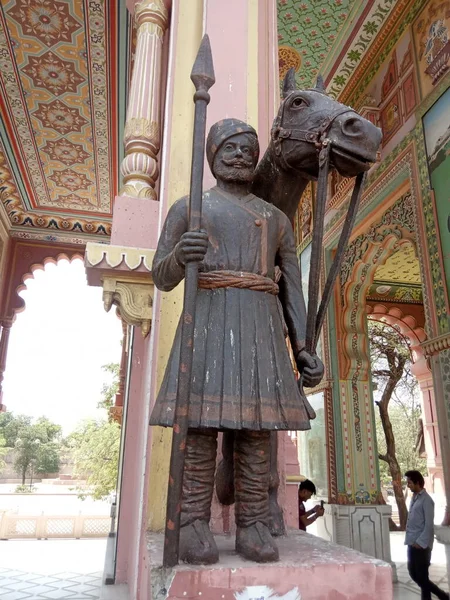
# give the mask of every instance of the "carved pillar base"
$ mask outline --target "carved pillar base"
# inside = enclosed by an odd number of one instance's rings
[[[436,540],[440,543],[445,544],[447,570],[448,581],[450,581],[450,526],[446,526],[440,525],[442,526],[435,526],[435,536]]]
[[[318,535],[336,543],[353,549],[392,564],[394,581],[397,580],[395,566],[391,561],[389,522],[392,510],[390,506],[384,505],[347,505],[327,504],[325,508],[324,518],[317,521],[317,529]]]

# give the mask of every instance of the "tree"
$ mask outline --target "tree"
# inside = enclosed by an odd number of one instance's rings
[[[99,408],[106,408],[109,412],[109,409],[113,406],[115,401],[115,397],[119,390],[119,386],[120,368],[119,364],[115,363],[110,363],[102,367],[103,370],[112,374],[112,381],[109,385],[104,383],[101,394],[102,397],[100,401],[97,406]]]
[[[5,440],[6,447],[15,449],[14,467],[21,476],[23,485],[28,474],[55,472],[59,471],[59,458],[61,431],[61,427],[45,417],[41,417],[34,423],[31,417],[24,415],[15,416],[11,413],[3,413],[0,417],[0,434]]]
[[[407,343],[397,330],[387,324],[370,321],[368,325],[372,368],[372,378],[375,389],[375,402],[378,408],[380,424],[377,434],[379,448],[380,472],[383,481],[391,480],[399,514],[400,530],[405,530],[408,512],[403,492],[402,479],[403,473],[409,468],[421,467],[423,471],[424,465],[415,452],[415,448],[420,412],[417,381],[411,371],[412,362],[410,349]],[[392,522],[391,528],[396,528]]]
[[[90,496],[95,499],[106,499],[116,489],[120,444],[120,426],[115,422],[106,420],[89,420],[82,423],[77,430],[68,437],[67,444],[72,451],[72,458],[74,462],[74,469],[73,473],[76,477],[86,479],[87,490],[80,490],[82,497]]]
[[[0,473],[5,469],[6,463],[3,458],[6,454],[8,451],[5,440],[1,433],[0,434]]]
[[[116,489],[121,437],[120,427],[116,422],[109,420],[109,408],[114,404],[114,400],[119,384],[119,364],[114,364],[104,365],[103,369],[111,373],[113,377],[111,384],[103,386],[101,399],[98,405],[99,408],[104,408],[107,413],[103,419],[83,421],[78,427],[64,442],[69,449],[74,463],[74,476],[85,479],[87,489],[78,488],[81,497],[89,496],[95,499],[105,499]]]
[[[30,426],[32,422],[32,417],[21,415],[14,416],[13,412],[6,412],[4,413],[0,413],[0,433],[5,440],[6,447],[10,448],[14,448],[18,435],[20,429]]]

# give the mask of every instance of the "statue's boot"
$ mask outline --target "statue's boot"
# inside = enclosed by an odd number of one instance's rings
[[[179,555],[180,560],[193,564],[213,564],[219,560],[218,550],[209,526],[211,515],[211,506],[214,484],[214,477],[217,447],[217,431],[205,429],[189,429],[186,442],[185,463],[181,509],[181,521]]]
[[[270,431],[263,431],[238,430],[235,434],[235,512],[237,528],[236,539],[236,551],[244,558],[258,562],[270,562],[278,560],[279,556],[278,550],[268,528],[269,518],[269,500],[268,496],[270,455]]]
[[[249,527],[238,527],[236,534],[236,551],[243,557],[247,559],[262,563],[265,562],[273,562],[279,560],[279,552],[274,540],[267,526],[259,522]]]
[[[234,473],[234,445],[235,431],[227,431],[223,433],[222,444],[222,459],[218,465],[215,478],[215,483],[217,496],[220,503],[227,506],[234,504],[235,500]]]
[[[205,521],[198,519],[192,523],[181,527],[180,531],[179,556],[180,560],[188,563],[197,565],[204,564],[213,564],[217,562],[219,558],[218,551],[214,538],[209,528],[209,524]]]

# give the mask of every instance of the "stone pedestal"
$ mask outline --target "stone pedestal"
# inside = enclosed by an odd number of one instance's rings
[[[389,524],[389,519],[391,515],[391,507],[387,505],[345,505],[327,504],[325,508],[324,519],[317,519],[317,533],[323,538],[358,551],[387,562],[391,563]],[[394,580],[396,579],[394,570]]]
[[[182,600],[203,598],[210,600],[378,600],[392,600],[393,596],[390,565],[350,549],[344,548],[302,532],[290,532],[288,537],[277,539],[281,557],[279,562],[260,565],[242,559],[234,552],[234,536],[216,536],[220,554],[220,561],[217,565],[200,567],[182,564],[174,569],[162,569],[162,555],[163,539],[161,535],[150,534],[148,541],[152,600]]]
[[[448,581],[450,582],[450,526],[435,526],[435,537],[437,541],[445,545],[446,556],[447,572]]]

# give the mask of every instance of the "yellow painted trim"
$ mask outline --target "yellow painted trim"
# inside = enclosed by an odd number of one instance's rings
[[[287,475],[286,478],[286,482],[289,483],[297,483],[305,481],[307,479],[306,476],[302,475]]]
[[[247,61],[247,122],[257,130],[258,128],[258,107],[259,103],[258,96],[258,59],[259,41],[258,37],[259,31],[259,11],[258,0],[248,0],[248,38]]]
[[[177,35],[173,74],[174,87],[172,119],[171,123],[165,123],[166,128],[171,126],[171,140],[168,170],[168,206],[189,192],[194,114],[194,105],[192,101],[194,90],[190,77],[191,70],[202,38],[203,0],[180,0],[176,14],[177,22],[171,25],[176,27]],[[171,449],[171,429],[153,427],[150,467],[150,478],[148,512],[148,524],[152,531],[164,530],[165,520],[168,474]],[[160,316],[159,337],[155,342],[157,366],[156,379],[156,390],[160,387],[170,353],[183,302],[183,286],[179,285],[174,291],[162,295]]]

